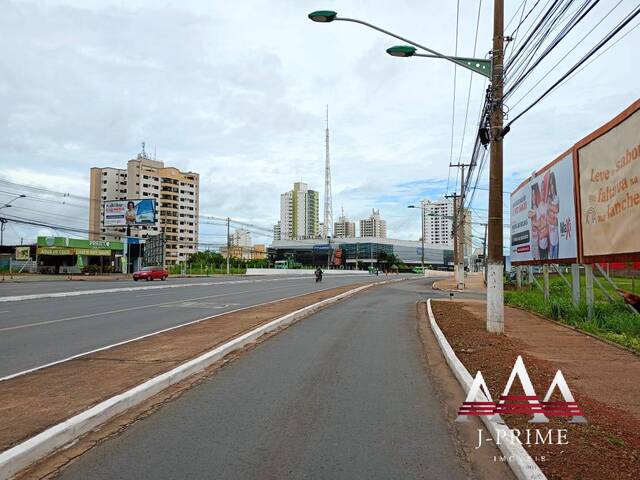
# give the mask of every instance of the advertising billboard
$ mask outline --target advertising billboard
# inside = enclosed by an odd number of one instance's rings
[[[596,261],[633,260],[640,259],[640,101],[637,101],[620,115],[580,142],[575,146],[579,193],[579,218],[582,241],[582,257],[586,260]]]
[[[561,263],[577,259],[577,242],[575,213],[573,156],[571,152],[567,152],[523,182],[510,196],[510,259],[512,263]]]
[[[156,220],[156,199],[150,198],[146,199],[131,199],[119,201],[104,201],[104,226],[149,225],[155,224]]]

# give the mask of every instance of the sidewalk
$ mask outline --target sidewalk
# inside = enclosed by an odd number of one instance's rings
[[[482,272],[465,273],[465,289],[462,291],[468,292],[479,293],[487,291],[485,286]],[[433,288],[438,290],[451,291],[449,290],[459,291],[457,288],[457,283],[455,278],[453,275],[433,283]]]
[[[485,331],[486,302],[466,301],[433,301],[435,318],[458,357],[473,376],[480,370],[495,400],[502,392],[517,356],[522,355],[538,397],[544,396],[557,370],[561,370],[576,400],[584,412],[589,424],[569,424],[564,418],[551,418],[548,428],[568,428],[568,444],[561,450],[555,445],[535,445],[530,448],[531,455],[545,455],[546,461],[538,464],[549,478],[611,478],[612,468],[616,471],[616,478],[634,478],[640,467],[640,356],[522,310],[505,307],[505,336],[495,336]],[[520,416],[502,417],[511,428],[526,429],[535,427],[528,423],[528,418]]]

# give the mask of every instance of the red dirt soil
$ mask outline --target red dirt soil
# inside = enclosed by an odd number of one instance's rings
[[[568,445],[533,445],[525,447],[549,479],[640,479],[640,418],[638,414],[638,400],[640,396],[640,358],[628,352],[517,309],[505,308],[505,336],[490,335],[485,329],[484,302],[463,302],[437,301],[432,304],[436,320],[458,357],[472,375],[481,371],[494,400],[501,394],[518,355],[522,356],[538,396],[543,396],[550,385],[557,369],[561,369],[577,402],[584,411],[588,424],[569,424],[566,418],[553,418],[541,428],[567,428]],[[502,417],[510,427],[523,431],[541,426],[529,423],[530,416],[506,415]],[[515,381],[511,394],[522,394],[521,386]],[[552,400],[563,400],[555,396]]]

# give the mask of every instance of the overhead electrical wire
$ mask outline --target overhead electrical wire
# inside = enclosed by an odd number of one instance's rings
[[[519,119],[553,91],[566,79],[613,38],[640,13],[640,6],[637,6],[613,29],[590,50],[563,75],[515,117],[509,122],[505,128],[510,126]]]
[[[545,79],[554,71],[557,66],[565,60],[567,56],[575,50],[604,20],[610,16],[610,14],[625,0],[619,0],[586,34],[582,36],[578,42],[555,63],[531,88],[516,101],[510,105],[510,108],[514,108],[519,104]],[[634,29],[631,29],[605,50],[605,51],[614,45]]]

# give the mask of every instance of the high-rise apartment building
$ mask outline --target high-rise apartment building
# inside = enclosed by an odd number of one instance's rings
[[[230,244],[233,246],[237,246],[245,248],[250,248],[252,245],[251,233],[247,230],[243,228],[239,228],[234,230],[234,231],[230,236]]]
[[[280,240],[295,240],[316,238],[320,235],[319,222],[319,195],[317,191],[308,189],[308,184],[301,182],[296,182],[292,191],[281,194],[280,225]]]
[[[91,167],[90,182],[90,200],[89,223],[90,238],[94,240],[105,240],[118,239],[126,235],[126,227],[104,227],[104,202],[108,200],[120,200],[150,198],[155,198],[157,206],[157,221],[155,225],[131,226],[131,236],[143,239],[152,236],[163,234],[165,241],[165,264],[170,265],[185,262],[189,255],[197,251],[199,223],[199,174],[192,172],[183,172],[174,167],[166,167],[163,162],[151,159],[143,149],[136,159],[129,160],[126,169],[107,167],[103,168]]]
[[[378,210],[373,209],[371,214],[368,218],[360,220],[360,237],[373,237],[386,238],[387,234],[386,227],[386,221],[382,219]]]
[[[356,230],[355,223],[350,221],[344,214],[344,210],[336,223],[334,223],[334,237],[339,238],[348,238],[356,236]]]
[[[454,198],[443,198],[435,203],[425,199],[421,202],[422,208],[424,230],[423,235],[426,243],[431,244],[445,246],[452,249],[454,240],[452,234],[454,210]],[[471,212],[465,208],[465,255],[469,255],[472,248]]]
[[[279,220],[273,227],[273,240],[276,241],[281,240],[281,223]]]

